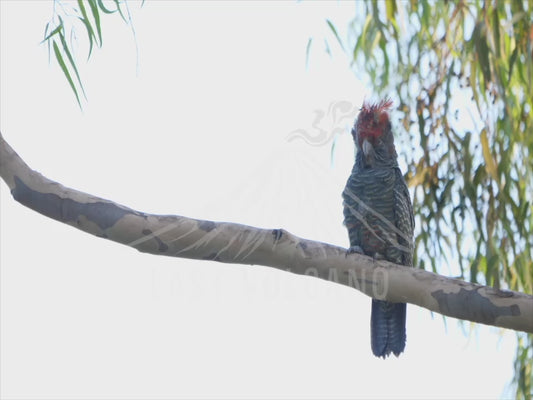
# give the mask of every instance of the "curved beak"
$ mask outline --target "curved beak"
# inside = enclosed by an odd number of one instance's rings
[[[364,140],[361,146],[361,149],[363,153],[363,160],[365,167],[372,167],[374,166],[375,158],[375,152],[374,148],[372,144],[368,139],[364,139]]]
[[[374,149],[372,144],[367,140],[369,139],[364,139],[363,143],[362,144],[362,151],[366,158],[372,157],[374,153]]]

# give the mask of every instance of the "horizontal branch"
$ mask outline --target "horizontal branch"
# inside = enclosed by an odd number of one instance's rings
[[[43,176],[29,168],[3,138],[0,133],[0,175],[9,187],[16,201],[44,215],[75,227],[88,233],[133,247],[142,252],[160,255],[251,265],[258,264],[298,274],[313,276],[352,287],[371,297],[396,302],[410,303],[447,316],[480,323],[533,333],[533,296],[522,293],[492,288],[442,276],[426,271],[403,266],[357,254],[348,254],[346,249],[328,244],[299,238],[282,229],[264,229],[233,223],[198,220],[176,215],[157,215],[140,212],[110,201],[68,188]]]

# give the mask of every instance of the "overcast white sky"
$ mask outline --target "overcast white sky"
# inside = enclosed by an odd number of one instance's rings
[[[128,27],[115,16],[102,17],[104,44],[86,65],[86,48],[82,39],[77,53],[88,100],[81,113],[57,64],[48,62],[46,46],[40,44],[46,22],[52,17],[52,1],[1,1],[1,131],[7,141],[32,168],[65,185],[150,213],[173,214],[273,228],[284,228],[297,235],[347,247],[349,241],[342,223],[341,193],[353,161],[353,146],[348,130],[354,115],[343,121],[327,111],[329,106],[343,100],[358,108],[367,92],[348,68],[348,58],[334,48],[333,59],[323,52],[322,36],[327,35],[326,17],[345,27],[353,14],[353,3],[248,3],[148,1],[142,9],[131,3],[138,44],[138,69],[134,40]],[[467,326],[409,305],[406,353],[385,361],[371,356],[369,337],[370,298],[352,289],[259,266],[242,266],[151,256],[86,234],[42,216],[14,202],[5,183],[0,184],[1,215],[0,394],[5,399],[222,398],[500,398],[512,376],[515,334],[479,325],[469,336]],[[293,131],[302,130],[314,134],[315,109],[327,113],[318,126],[326,132],[342,127],[331,163],[331,140],[319,146],[288,138]],[[310,35],[317,40],[306,71],[305,48]]]

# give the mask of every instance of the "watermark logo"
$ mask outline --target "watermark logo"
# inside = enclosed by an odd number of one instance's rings
[[[308,144],[314,146],[322,146],[333,140],[335,136],[349,130],[352,125],[359,108],[355,106],[349,101],[342,100],[330,103],[326,110],[322,109],[317,109],[313,112],[315,116],[309,128],[305,129],[301,128],[290,132],[287,138],[288,142],[299,139],[303,140]]]

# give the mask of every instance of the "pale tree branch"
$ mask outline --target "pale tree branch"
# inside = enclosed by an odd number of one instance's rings
[[[492,288],[442,276],[426,271],[403,266],[357,254],[348,254],[346,249],[328,244],[299,238],[282,229],[264,229],[233,223],[198,220],[176,215],[157,215],[140,212],[110,201],[68,188],[43,176],[30,168],[5,141],[0,133],[0,175],[10,189],[16,201],[44,215],[70,225],[91,234],[130,246],[142,252],[160,255],[251,265],[257,264],[304,275],[314,276],[352,287],[371,297],[397,302],[410,303],[447,316],[480,323],[533,333],[533,295]]]

